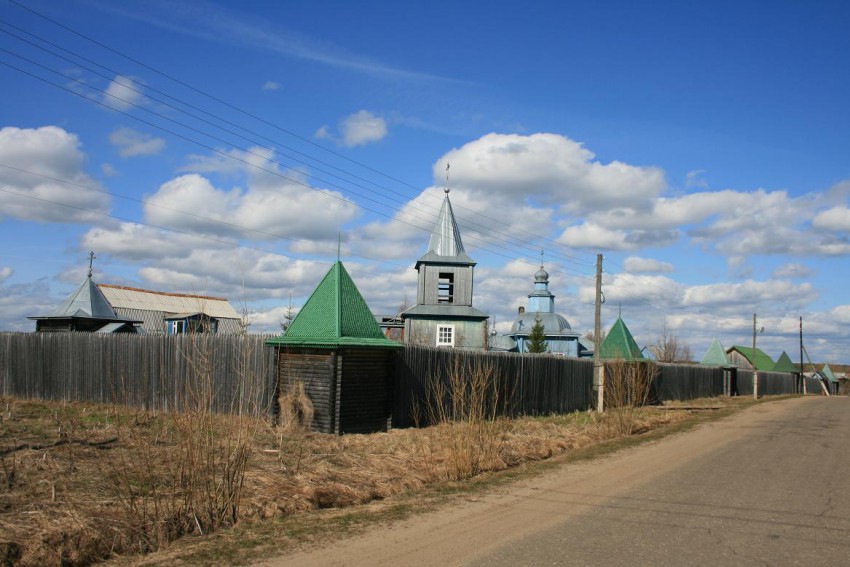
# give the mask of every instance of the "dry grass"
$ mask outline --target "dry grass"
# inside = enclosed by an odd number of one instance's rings
[[[84,565],[118,555],[129,555],[161,547],[166,539],[179,536],[195,538],[206,526],[209,516],[202,505],[179,489],[186,484],[209,488],[206,483],[187,478],[185,468],[206,466],[179,456],[188,451],[178,420],[167,414],[155,415],[132,409],[79,403],[59,404],[0,399],[0,555],[0,564],[43,565]],[[446,421],[432,427],[366,435],[332,436],[307,432],[303,423],[307,410],[295,396],[292,402],[296,418],[279,427],[263,420],[204,414],[204,425],[219,447],[236,447],[248,439],[244,452],[245,473],[236,507],[231,496],[211,498],[213,513],[224,514],[226,521],[254,524],[329,508],[344,508],[444,483],[458,460],[457,449],[446,445],[446,438],[468,435],[464,421]],[[609,440],[615,433],[605,419],[589,411],[562,416],[499,420],[497,443],[484,453],[491,456],[474,460],[477,473],[512,468],[525,462],[541,460]],[[648,410],[635,417],[635,432],[686,419],[688,412]],[[230,470],[220,460],[217,472]],[[235,455],[225,452],[220,457],[226,461]]]

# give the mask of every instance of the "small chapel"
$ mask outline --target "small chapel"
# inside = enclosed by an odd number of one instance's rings
[[[587,356],[588,352],[579,340],[579,333],[574,332],[565,317],[555,311],[555,296],[549,289],[549,274],[545,269],[541,260],[540,268],[534,274],[532,291],[528,295],[527,308],[519,307],[518,316],[512,326],[511,331],[503,337],[501,343],[504,350],[510,350],[520,352],[528,352],[529,336],[534,325],[539,321],[543,328],[547,346],[547,352],[572,357]]]

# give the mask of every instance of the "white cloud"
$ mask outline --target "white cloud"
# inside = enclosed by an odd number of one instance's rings
[[[119,173],[114,166],[108,163],[103,163],[100,167],[102,174],[107,177],[116,177]]]
[[[817,292],[810,283],[794,284],[784,280],[757,281],[748,280],[740,283],[722,283],[694,286],[688,289],[685,294],[683,303],[687,306],[700,307],[722,307],[727,309],[744,307],[753,308],[764,302],[777,302],[788,305],[801,306],[815,300],[818,296]]]
[[[353,147],[379,141],[386,137],[388,131],[386,121],[382,118],[373,114],[366,110],[361,110],[341,120],[340,127],[343,144],[348,147]]]
[[[0,328],[6,331],[31,332],[35,330],[35,322],[27,319],[27,317],[47,314],[62,300],[51,297],[47,282],[43,279],[38,281],[12,285],[3,285],[0,289]]]
[[[314,137],[318,139],[333,139],[333,135],[330,130],[330,128],[326,125],[319,127],[314,134]]]
[[[778,267],[774,270],[772,275],[774,279],[791,278],[802,279],[812,275],[813,271],[805,265],[797,263],[787,263],[789,264],[784,264]]]
[[[359,214],[358,208],[337,192],[311,189],[284,179],[264,180],[268,183],[252,183],[244,190],[237,188],[226,190],[215,187],[208,179],[196,174],[187,174],[164,183],[153,195],[148,197],[144,206],[145,218],[153,224],[209,234],[258,240],[275,240],[285,238],[298,238],[336,240],[340,228]]]
[[[130,128],[122,127],[111,133],[109,139],[111,144],[117,147],[121,157],[127,157],[153,155],[160,153],[165,148],[165,140]]]
[[[6,127],[0,130],[0,164],[6,164],[11,167],[0,167],[0,218],[16,218],[21,220],[45,222],[92,222],[103,218],[99,213],[107,213],[110,205],[109,196],[96,190],[99,184],[83,171],[84,157],[78,137],[54,125],[33,129]]]
[[[625,271],[633,273],[669,273],[675,271],[672,264],[655,259],[638,257],[639,256],[630,256],[624,260],[623,264]]]
[[[653,201],[666,187],[663,170],[653,167],[638,167],[615,161],[605,164],[595,159],[595,155],[578,142],[557,134],[541,133],[526,136],[514,134],[499,134],[491,133],[451,151],[435,162],[433,169],[434,179],[441,184],[445,174],[446,163],[451,163],[451,186],[486,191],[488,195],[508,195],[513,198],[538,202],[543,205],[560,207],[574,214],[614,206],[627,206],[644,210],[651,207]]]
[[[0,283],[4,282],[7,279],[12,275],[14,271],[11,267],[5,266],[1,267],[0,268]]]
[[[162,230],[136,223],[121,223],[104,227],[92,227],[81,238],[81,247],[88,250],[95,250],[100,254],[108,254],[128,261],[142,261],[159,260],[165,258],[184,258],[189,256],[195,248],[228,248],[228,243],[223,240],[219,242],[211,239],[175,232]]]
[[[141,92],[143,85],[131,78],[125,76],[117,75],[109,84],[102,99],[103,103],[113,109],[122,111],[126,111],[136,106],[140,106],[147,103],[147,99]]]
[[[280,84],[274,81],[267,81],[261,86],[262,90],[269,91],[275,91],[279,89],[280,88]]]
[[[676,242],[680,234],[674,230],[613,230],[589,221],[579,225],[571,226],[564,230],[557,240],[561,244],[573,247],[595,250],[621,251],[636,250],[648,247],[657,247],[670,245]]]
[[[831,230],[845,232],[850,232],[850,209],[846,206],[842,205],[830,208],[817,214],[812,221],[812,225],[816,228],[826,230]]]

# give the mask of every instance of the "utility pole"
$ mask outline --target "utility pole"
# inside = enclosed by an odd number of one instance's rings
[[[757,320],[755,312],[753,315],[753,330],[752,353],[753,377],[753,393],[754,399],[758,400],[758,372],[756,366],[756,346],[757,324]]]
[[[799,335],[800,339],[800,376],[801,386],[800,390],[804,396],[807,394],[807,387],[805,378],[803,373],[804,369],[803,348],[803,319],[800,315]]]
[[[601,305],[603,301],[602,294],[602,254],[597,254],[596,267],[596,282],[594,324],[594,361],[593,388],[597,401],[597,412],[604,412],[604,368],[600,361],[601,331]]]

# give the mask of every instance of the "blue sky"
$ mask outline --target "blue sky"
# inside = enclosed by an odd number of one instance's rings
[[[846,363],[850,301],[844,291],[850,247],[850,38],[850,5],[844,2],[545,2],[516,4],[352,2],[70,2],[0,3],[0,330],[31,330],[27,316],[47,312],[85,276],[87,252],[96,251],[95,280],[153,289],[223,295],[250,311],[253,331],[276,330],[290,300],[299,307],[334,259],[341,233],[342,257],[375,313],[392,314],[415,297],[415,260],[422,254],[442,196],[445,164],[451,162],[451,197],[468,252],[476,260],[475,303],[505,332],[529,292],[542,248],[559,310],[579,333],[593,328],[592,279],[596,252],[605,254],[605,325],[620,312],[641,344],[652,344],[665,327],[688,343],[698,358],[715,336],[726,346],[751,343],[752,313],[766,329],[758,343],[774,357],[786,349],[796,360],[798,317],[805,319],[808,350],[819,360]]]

